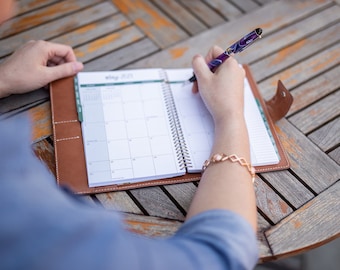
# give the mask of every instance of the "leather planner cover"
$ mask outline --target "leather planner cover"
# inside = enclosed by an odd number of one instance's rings
[[[51,83],[50,88],[52,119],[56,167],[56,177],[58,185],[65,186],[71,189],[74,193],[81,194],[89,194],[131,189],[150,186],[163,185],[195,181],[199,180],[201,175],[199,174],[188,173],[183,176],[171,178],[155,180],[143,182],[95,187],[88,186],[86,165],[82,135],[81,124],[78,119],[74,87],[74,77],[69,77]],[[290,93],[279,80],[276,93],[272,99],[264,101],[252,76],[249,67],[245,64],[246,75],[255,97],[260,102],[277,147],[280,157],[279,163],[274,165],[255,167],[257,173],[286,169],[289,168],[289,162],[276,132],[274,123],[286,115],[292,103],[293,99]]]

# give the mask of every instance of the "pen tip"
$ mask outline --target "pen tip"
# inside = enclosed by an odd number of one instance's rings
[[[263,30],[260,28],[256,28],[255,31],[258,36],[260,36],[262,34]]]
[[[182,85],[182,86],[186,86],[191,83],[188,79],[187,81],[184,81]]]

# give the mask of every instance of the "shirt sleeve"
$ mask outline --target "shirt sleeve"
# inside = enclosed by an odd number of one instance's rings
[[[0,227],[0,269],[111,269],[172,269],[210,269],[252,269],[257,261],[257,250],[256,237],[249,224],[241,217],[234,213],[223,210],[211,210],[193,217],[182,225],[173,237],[166,238],[149,238],[131,233],[125,229],[121,218],[117,213],[108,211],[96,205],[86,203],[63,192],[56,185],[54,179],[41,162],[35,158],[29,145],[30,130],[26,119],[13,119],[0,122]]]

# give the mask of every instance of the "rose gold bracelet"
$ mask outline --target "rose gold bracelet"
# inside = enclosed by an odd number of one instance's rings
[[[252,178],[252,182],[254,183],[255,177],[255,170],[244,158],[240,158],[235,154],[234,154],[228,156],[223,153],[221,154],[214,154],[210,159],[205,161],[202,167],[202,175],[204,172],[210,164],[215,163],[217,163],[229,160],[232,162],[237,162],[242,166],[246,167],[249,172],[250,173]]]

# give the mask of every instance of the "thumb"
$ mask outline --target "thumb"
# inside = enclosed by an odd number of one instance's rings
[[[62,64],[50,67],[47,68],[48,72],[48,76],[50,81],[52,81],[66,77],[72,76],[76,74],[83,69],[83,64],[80,62],[68,62]]]
[[[208,80],[209,76],[212,74],[204,58],[200,55],[195,55],[192,62],[193,71],[195,75],[197,82],[194,82],[193,86],[192,87],[192,91],[193,93],[197,93],[199,91],[198,86],[200,86],[200,88],[204,87],[204,82]]]

